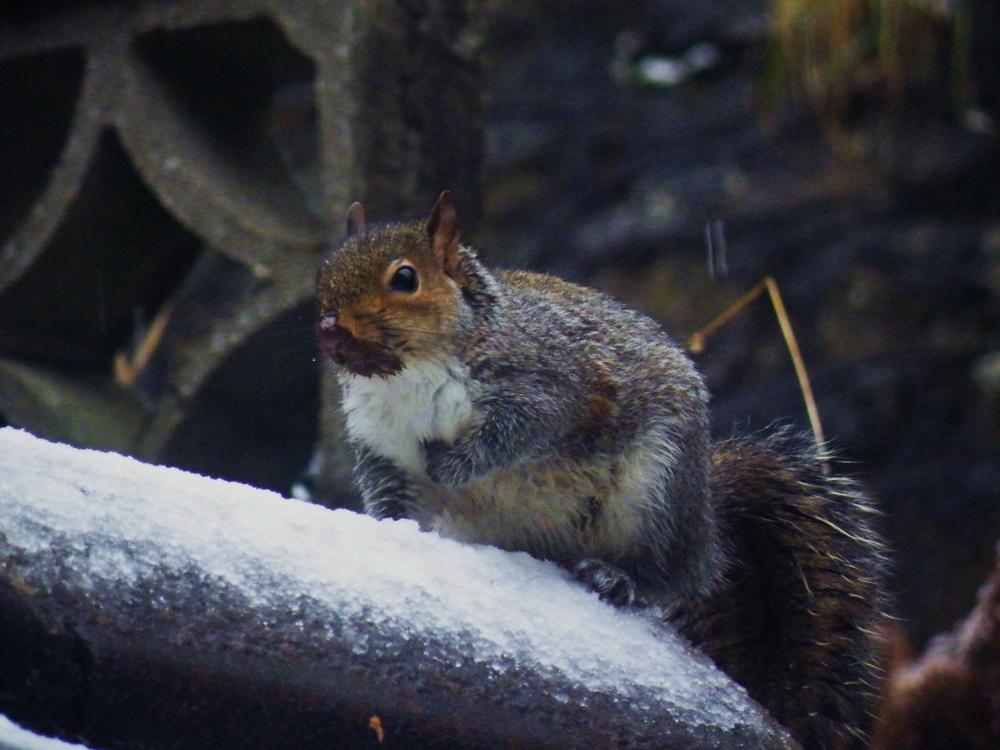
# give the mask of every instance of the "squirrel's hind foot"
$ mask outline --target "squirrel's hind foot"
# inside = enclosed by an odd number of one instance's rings
[[[598,594],[601,599],[617,607],[625,607],[633,605],[636,600],[636,583],[629,575],[619,568],[604,561],[592,558],[586,558],[581,560],[571,561],[565,566],[576,579]]]

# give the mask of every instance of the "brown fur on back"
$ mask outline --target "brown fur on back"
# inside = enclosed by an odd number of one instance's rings
[[[878,633],[884,620],[880,580],[883,567],[881,543],[871,526],[872,512],[860,490],[849,480],[831,478],[824,473],[822,457],[804,440],[782,433],[763,441],[726,440],[716,445],[714,453],[714,498],[724,537],[730,546],[724,584],[715,594],[679,616],[680,628],[783,724],[805,748],[861,748],[870,729],[872,705],[880,673],[877,663],[880,650]]]

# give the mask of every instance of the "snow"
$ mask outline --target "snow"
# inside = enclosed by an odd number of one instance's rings
[[[604,604],[552,564],[485,546],[467,545],[422,532],[411,521],[380,521],[344,510],[334,511],[251,487],[142,463],[128,457],[50,443],[10,427],[0,429],[0,540],[19,550],[40,551],[51,542],[52,530],[79,542],[62,568],[77,586],[91,586],[102,580],[133,584],[164,569],[189,570],[192,564],[238,590],[253,604],[277,604],[274,581],[280,581],[283,606],[300,596],[342,616],[341,624],[360,618],[434,642],[467,644],[467,657],[501,671],[511,659],[562,675],[569,682],[591,690],[611,691],[627,701],[662,700],[675,706],[685,722],[724,728],[755,721],[756,712],[745,693],[648,614],[618,611]],[[339,635],[350,639],[353,653],[364,654],[370,646],[368,636],[341,625]],[[115,547],[93,543],[98,539],[128,540],[128,545]]]
[[[43,737],[22,728],[0,714],[0,750],[86,750],[85,746],[65,743],[59,740]]]

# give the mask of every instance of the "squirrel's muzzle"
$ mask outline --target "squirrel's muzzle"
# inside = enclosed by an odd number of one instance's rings
[[[321,317],[317,325],[317,336],[322,347],[333,362],[354,374],[366,377],[376,376],[387,377],[395,374],[402,370],[403,364],[399,357],[390,351],[383,345],[359,339],[349,330],[340,324],[336,315],[328,314]]]

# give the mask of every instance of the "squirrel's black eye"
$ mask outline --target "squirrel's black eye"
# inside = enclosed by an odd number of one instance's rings
[[[411,266],[404,265],[397,269],[389,282],[389,286],[392,290],[401,292],[410,293],[415,292],[418,287],[418,278],[416,269]]]

